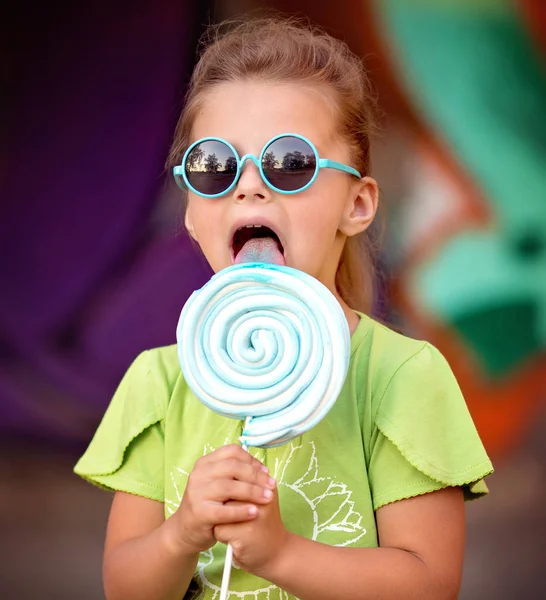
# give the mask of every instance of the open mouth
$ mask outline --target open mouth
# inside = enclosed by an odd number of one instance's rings
[[[235,231],[232,242],[232,253],[233,259],[235,264],[250,262],[257,262],[279,264],[284,265],[285,263],[283,246],[277,234],[270,228],[264,225],[249,225],[241,227]]]

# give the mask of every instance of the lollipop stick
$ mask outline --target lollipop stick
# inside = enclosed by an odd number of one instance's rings
[[[226,554],[223,573],[220,596],[220,600],[227,600],[229,592],[229,585],[232,566],[232,561],[233,551],[232,546],[228,543]]]
[[[232,546],[228,543],[227,547],[225,560],[222,581],[220,595],[220,600],[227,600],[229,591],[229,585],[231,572],[232,568],[233,554],[233,550]],[[241,445],[244,450],[248,452],[248,448],[244,441],[241,438]],[[247,417],[245,423],[245,429],[248,425],[252,417]]]

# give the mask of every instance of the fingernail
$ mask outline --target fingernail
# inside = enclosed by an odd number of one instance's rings
[[[263,465],[262,464],[261,469],[264,473],[269,473],[269,470],[267,466]]]
[[[272,498],[273,494],[274,493],[270,490],[266,489],[265,491],[264,489],[264,497],[269,500],[270,499]]]
[[[273,488],[277,487],[276,486],[276,480],[274,478],[270,477],[269,476],[268,482],[269,486]]]
[[[253,505],[248,508],[248,512],[249,516],[255,516],[257,513],[257,507]]]

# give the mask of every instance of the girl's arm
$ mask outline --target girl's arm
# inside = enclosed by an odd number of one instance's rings
[[[463,497],[460,489],[447,489],[386,505],[376,512],[380,548],[341,548],[328,546],[290,534],[286,550],[272,566],[272,570],[267,578],[302,600],[362,599],[371,600],[453,600],[457,598],[462,575],[465,529]]]
[[[260,508],[260,515],[255,522],[242,525],[224,526],[215,529],[221,540],[232,542],[236,561],[242,567],[272,582],[301,600],[359,600],[453,600],[457,598],[461,580],[464,549],[465,527],[463,495],[459,488],[449,488],[399,501],[380,508],[376,513],[380,548],[335,547],[312,541],[286,531],[281,521],[277,503]]]
[[[103,570],[106,596],[108,600],[180,600],[187,590],[197,565],[199,553],[215,544],[214,529],[217,524],[239,524],[254,520],[258,515],[258,507],[271,503],[274,497],[275,481],[271,479],[265,466],[237,444],[222,447],[199,459],[190,474],[180,506],[171,518],[164,520],[164,503],[121,492],[115,494],[108,523]]]
[[[108,523],[103,565],[103,576],[106,599],[111,600],[151,600],[180,600],[188,588],[198,560],[198,554],[187,549],[178,541],[179,536],[170,531],[176,523],[171,519],[164,521],[164,505],[157,501],[122,492],[116,492],[114,498]]]

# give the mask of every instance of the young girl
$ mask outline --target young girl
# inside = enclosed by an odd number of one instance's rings
[[[309,273],[330,289],[344,310],[351,332],[351,361],[344,388],[329,414],[314,429],[282,447],[246,452],[239,447],[242,423],[213,413],[196,399],[182,379],[175,346],[146,351],[134,361],[121,383],[92,442],[74,470],[94,483],[115,491],[106,537],[104,560],[104,583],[108,600],[179,600],[183,598],[218,598],[227,543],[232,544],[236,566],[230,584],[230,598],[255,599],[454,599],[460,586],[465,533],[464,500],[487,493],[483,478],[493,471],[449,366],[434,346],[396,334],[364,314],[370,309],[372,272],[367,231],[377,210],[378,188],[370,173],[371,92],[361,63],[344,44],[322,32],[292,20],[270,19],[243,22],[209,43],[196,67],[170,156],[187,187],[186,227],[215,271],[249,258],[253,237],[265,237],[272,260]],[[317,156],[334,162],[318,169]]]

